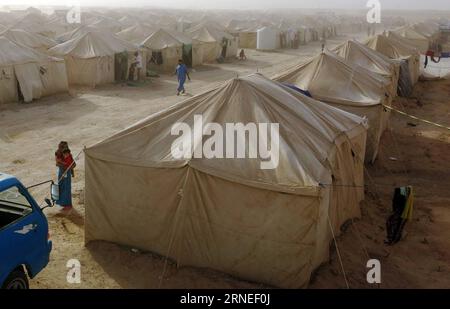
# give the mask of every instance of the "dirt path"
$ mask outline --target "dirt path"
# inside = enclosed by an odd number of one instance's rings
[[[450,134],[422,124],[415,127],[408,126],[404,118],[393,115],[391,122],[392,134],[387,131],[383,138],[380,159],[368,170],[374,182],[382,186],[370,184],[363,207],[363,218],[355,224],[361,234],[357,233],[354,226],[349,226],[338,240],[351,287],[365,287],[365,264],[367,260],[361,245],[362,240],[370,256],[381,259],[383,270],[383,287],[450,287],[450,242],[449,238],[450,216],[449,204],[450,164]],[[27,185],[55,177],[53,154],[59,140],[68,140],[74,153],[105,138],[144,117],[185,99],[174,95],[176,86],[174,77],[164,76],[137,87],[114,85],[93,89],[76,89],[72,94],[48,98],[26,105],[16,104],[0,107],[0,171],[16,175]],[[84,185],[84,163],[81,157],[73,185],[75,210],[68,216],[62,215],[54,209],[47,210],[54,247],[49,265],[31,284],[35,288],[252,288],[261,285],[245,282],[213,271],[188,268],[177,269],[170,264],[163,279],[162,272],[164,261],[156,255],[136,253],[113,244],[99,242],[84,246],[84,209],[82,192]],[[227,79],[257,71],[269,76],[308,56],[315,54],[320,48],[319,44],[312,44],[299,50],[273,53],[247,51],[248,61],[201,67],[192,73],[193,81],[186,86],[190,95],[195,95]],[[408,225],[406,238],[395,247],[384,247],[384,221],[388,214],[394,185],[414,184],[417,193],[415,219]],[[449,99],[450,81],[421,83],[416,90],[418,100],[401,100],[407,111],[428,119],[449,124]],[[334,252],[330,263],[320,268],[311,284],[312,288],[345,287]],[[82,284],[72,286],[66,282],[67,261],[73,258],[80,260],[82,267]],[[32,192],[40,202],[48,192],[44,186]],[[345,38],[329,42],[330,47]],[[389,157],[396,157],[398,161],[391,161]]]

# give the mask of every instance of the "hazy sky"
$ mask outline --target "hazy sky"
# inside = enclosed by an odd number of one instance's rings
[[[200,8],[207,9],[213,8],[230,9],[234,9],[238,8],[243,9],[260,8],[258,9],[279,8],[327,8],[362,9],[366,7],[367,0],[0,0],[0,5],[73,5],[75,2],[82,6],[140,6],[144,5],[151,6],[158,6],[176,8],[191,8],[196,9]],[[417,9],[440,10],[450,10],[450,0],[380,0],[383,9]]]

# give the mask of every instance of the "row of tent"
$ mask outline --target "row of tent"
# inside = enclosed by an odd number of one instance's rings
[[[270,79],[259,74],[237,78],[148,117],[86,150],[85,164],[86,241],[103,240],[154,252],[172,260],[177,264],[218,270],[244,279],[284,288],[307,287],[313,271],[329,259],[329,244],[345,222],[360,215],[359,203],[364,199],[364,163],[375,160],[383,132],[388,125],[389,113],[387,108],[408,81],[411,89],[418,79],[419,51],[387,34],[372,37],[363,42],[349,41],[330,51],[326,50]],[[199,114],[205,123],[215,123],[222,127],[230,123],[279,123],[279,164],[273,169],[260,169],[262,158],[250,158],[245,138],[234,140],[234,146],[246,149],[246,157],[241,159],[205,158],[191,158],[196,151],[204,147],[205,139],[201,134],[192,136],[190,156],[174,157],[172,149],[182,146],[186,140],[171,134],[174,124],[185,123],[192,127]],[[263,135],[263,145],[271,144],[272,136]]]
[[[280,24],[278,29],[288,29],[283,33],[287,37],[281,41],[279,31],[270,26],[258,30],[256,38],[251,32],[228,33],[228,28],[241,29],[244,25],[237,23],[229,24],[227,28],[215,22],[204,20],[197,24],[184,22],[186,28],[182,32],[169,28],[162,28],[142,23],[138,23],[114,34],[106,29],[111,27],[115,30],[120,28],[111,26],[118,22],[111,18],[103,18],[93,21],[89,26],[81,26],[57,36],[53,39],[40,34],[21,29],[10,28],[0,29],[0,35],[18,44],[65,60],[68,85],[85,85],[93,87],[99,85],[129,78],[129,70],[136,51],[141,53],[144,67],[140,74],[144,74],[149,70],[164,72],[172,72],[180,58],[191,66],[212,62],[219,58],[235,57],[241,39],[249,45],[256,43],[262,50],[279,48],[283,43],[290,45],[294,41],[299,45],[299,39],[302,35],[300,30],[295,31],[289,23]],[[396,36],[397,41],[407,40],[403,45],[409,44],[423,52],[426,48],[426,44],[418,39],[411,39],[412,31],[400,30],[388,33],[390,37]],[[421,23],[409,28],[427,34],[430,43],[436,36],[436,28],[434,23]],[[27,29],[43,18],[34,12],[27,15],[30,24],[25,23],[25,17],[17,23]],[[410,83],[402,78],[403,91],[407,93],[411,91]],[[415,65],[411,60],[410,65],[410,72],[414,71]],[[336,32],[335,28],[328,26],[330,33]],[[419,73],[411,77],[412,81],[416,80]],[[389,54],[399,52],[390,49]],[[401,53],[394,58],[403,57]],[[253,22],[254,27],[259,23]],[[44,35],[49,33],[41,31]],[[38,26],[36,30],[42,30]]]
[[[159,29],[150,33],[140,44],[133,43],[105,30],[100,30],[92,26],[83,26],[62,35],[55,40],[20,29],[6,29],[0,33],[0,37],[4,38],[1,48],[8,51],[3,55],[3,83],[8,79],[10,68],[17,65],[17,61],[9,57],[20,53],[18,49],[23,50],[29,57],[20,60],[24,62],[36,62],[36,58],[45,58],[57,60],[64,66],[67,77],[57,78],[69,85],[81,85],[94,87],[100,85],[127,79],[130,67],[134,59],[134,53],[138,51],[143,56],[145,73],[147,63],[151,69],[162,72],[172,72],[175,68],[179,59],[184,59],[189,65],[194,66],[213,61],[221,56],[226,58],[237,54],[237,45],[232,36],[206,26],[193,29],[191,33],[193,38],[173,30]],[[17,101],[22,98],[20,93],[14,98],[3,93],[1,102]],[[25,103],[40,96],[23,93]],[[15,78],[11,78],[10,85],[4,87],[11,88],[13,84],[18,82]],[[38,83],[32,78],[36,76],[29,76],[30,82]],[[17,89],[27,88],[25,84]],[[14,45],[15,49],[10,49],[10,45]],[[66,85],[65,91],[69,90]]]

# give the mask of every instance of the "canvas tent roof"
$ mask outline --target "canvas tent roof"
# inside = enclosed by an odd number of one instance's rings
[[[91,22],[91,26],[108,30],[120,30],[122,26],[122,24],[114,19],[109,17],[106,17],[102,16],[92,23]]]
[[[373,49],[392,59],[407,59],[413,55],[418,54],[417,50],[410,46],[406,45],[402,42],[398,40],[394,40],[391,38],[381,35],[377,35],[365,40],[364,44]]]
[[[388,32],[388,37],[381,35],[374,36],[365,41],[364,44],[371,48],[392,59],[401,60],[400,67],[399,90],[401,90],[400,94],[404,96],[409,96],[412,91],[413,85],[418,81],[420,73],[420,55],[418,50],[404,42],[406,39],[393,32]]]
[[[86,32],[85,34],[74,38],[66,42],[49,49],[49,53],[57,55],[70,55],[77,58],[81,58],[85,59],[90,58],[106,56],[126,51],[132,51],[137,50],[137,46],[121,39],[110,33],[97,31]]]
[[[274,190],[311,194],[317,194],[315,187],[322,182],[326,159],[336,137],[342,132],[364,123],[363,119],[309,98],[271,81],[260,75],[256,74],[251,76],[231,80],[222,86],[192,98],[165,111],[149,117],[129,128],[90,148],[88,152],[90,156],[103,160],[143,167],[168,168],[177,168],[187,165],[213,175],[244,184]],[[238,160],[216,159],[175,159],[171,153],[171,148],[176,136],[171,136],[171,126],[178,121],[191,121],[194,114],[203,114],[203,122],[282,123],[283,128],[280,133],[280,156],[278,168],[271,170],[261,170],[259,159]],[[201,139],[195,139],[194,145],[201,143]],[[301,104],[296,100],[302,100]]]
[[[7,38],[0,36],[0,66],[22,64],[32,62],[38,62],[47,60],[52,58],[45,55],[37,52],[29,48],[19,45],[12,41]]]
[[[413,28],[409,26],[405,26],[392,30],[392,32],[396,33],[403,37],[407,39],[422,40],[428,40],[428,38],[422,34],[421,34],[418,32]]]
[[[152,26],[146,24],[138,23],[121,31],[115,34],[120,38],[130,42],[136,43],[140,43],[146,38],[156,31],[157,29],[156,27]]]
[[[36,33],[32,34],[24,30],[18,29],[8,29],[0,33],[0,36],[4,36],[13,41],[22,45],[32,48],[43,48],[47,49],[56,45],[56,42],[44,36],[37,34]]]
[[[128,15],[122,17],[118,20],[122,25],[127,26],[132,26],[136,24],[136,18],[134,18]]]
[[[15,23],[14,23],[12,28],[26,30],[33,33],[46,33],[53,32],[53,30],[47,25],[48,19],[46,15],[33,13],[29,13],[23,17]]]
[[[294,67],[286,72],[275,77],[276,80],[292,84],[303,90],[309,91],[313,98],[326,102],[342,109],[368,118],[370,127],[368,133],[368,141],[365,159],[369,162],[373,162],[377,157],[380,139],[383,132],[386,127],[388,118],[388,113],[384,111],[383,104],[389,105],[391,102],[391,89],[384,78],[377,74],[345,60],[330,52],[325,51],[315,57]]]
[[[184,44],[183,43],[174,37],[168,32],[163,29],[159,29],[143,41],[140,45],[149,48],[153,50],[161,50],[167,48],[176,47],[180,47]]]
[[[65,42],[76,37],[83,35],[89,32],[96,31],[100,31],[107,32],[106,30],[102,30],[90,25],[81,25],[81,26],[57,36],[56,40],[59,42]]]
[[[348,41],[337,47],[333,51],[337,53],[341,57],[350,62],[358,65],[380,76],[384,79],[383,81],[388,89],[392,99],[396,97],[398,84],[400,65],[398,60],[391,59],[353,39],[352,41]]]
[[[356,66],[332,53],[325,51],[320,54],[310,59],[275,77],[276,80],[292,83],[302,89],[308,91],[317,99],[352,106],[368,106],[381,104],[385,99],[386,90],[385,86],[375,74]]]
[[[429,38],[433,37],[434,36],[439,33],[439,26],[437,23],[429,21],[430,22],[424,22],[418,23],[413,25],[413,28],[419,33]]]
[[[429,47],[430,43],[429,39],[425,35],[421,34],[411,27],[407,26],[405,26],[397,29],[388,33],[388,36],[392,36],[392,32],[402,37],[405,44],[408,44],[419,50],[422,53],[426,53]],[[397,36],[396,39],[398,39]]]
[[[229,39],[233,39],[232,35],[220,29],[209,26],[205,26],[202,24],[200,24],[194,27],[193,27],[186,30],[186,34],[187,34],[194,39],[201,42],[222,42],[223,38]]]
[[[393,72],[395,72],[395,68],[396,64],[393,60],[355,40],[349,40],[332,50],[335,52],[341,57],[351,62],[355,63],[376,73],[385,76],[392,76]]]
[[[193,39],[184,33],[174,30],[170,29],[166,29],[164,30],[176,39],[186,45],[193,44]]]

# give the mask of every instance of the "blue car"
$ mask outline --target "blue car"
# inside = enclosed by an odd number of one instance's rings
[[[0,173],[0,287],[7,289],[26,289],[29,287],[28,278],[33,278],[42,270],[46,267],[49,261],[49,257],[52,247],[52,243],[49,239],[49,232],[47,220],[42,210],[27,190],[16,177]],[[46,199],[47,207],[52,206],[51,200]]]

